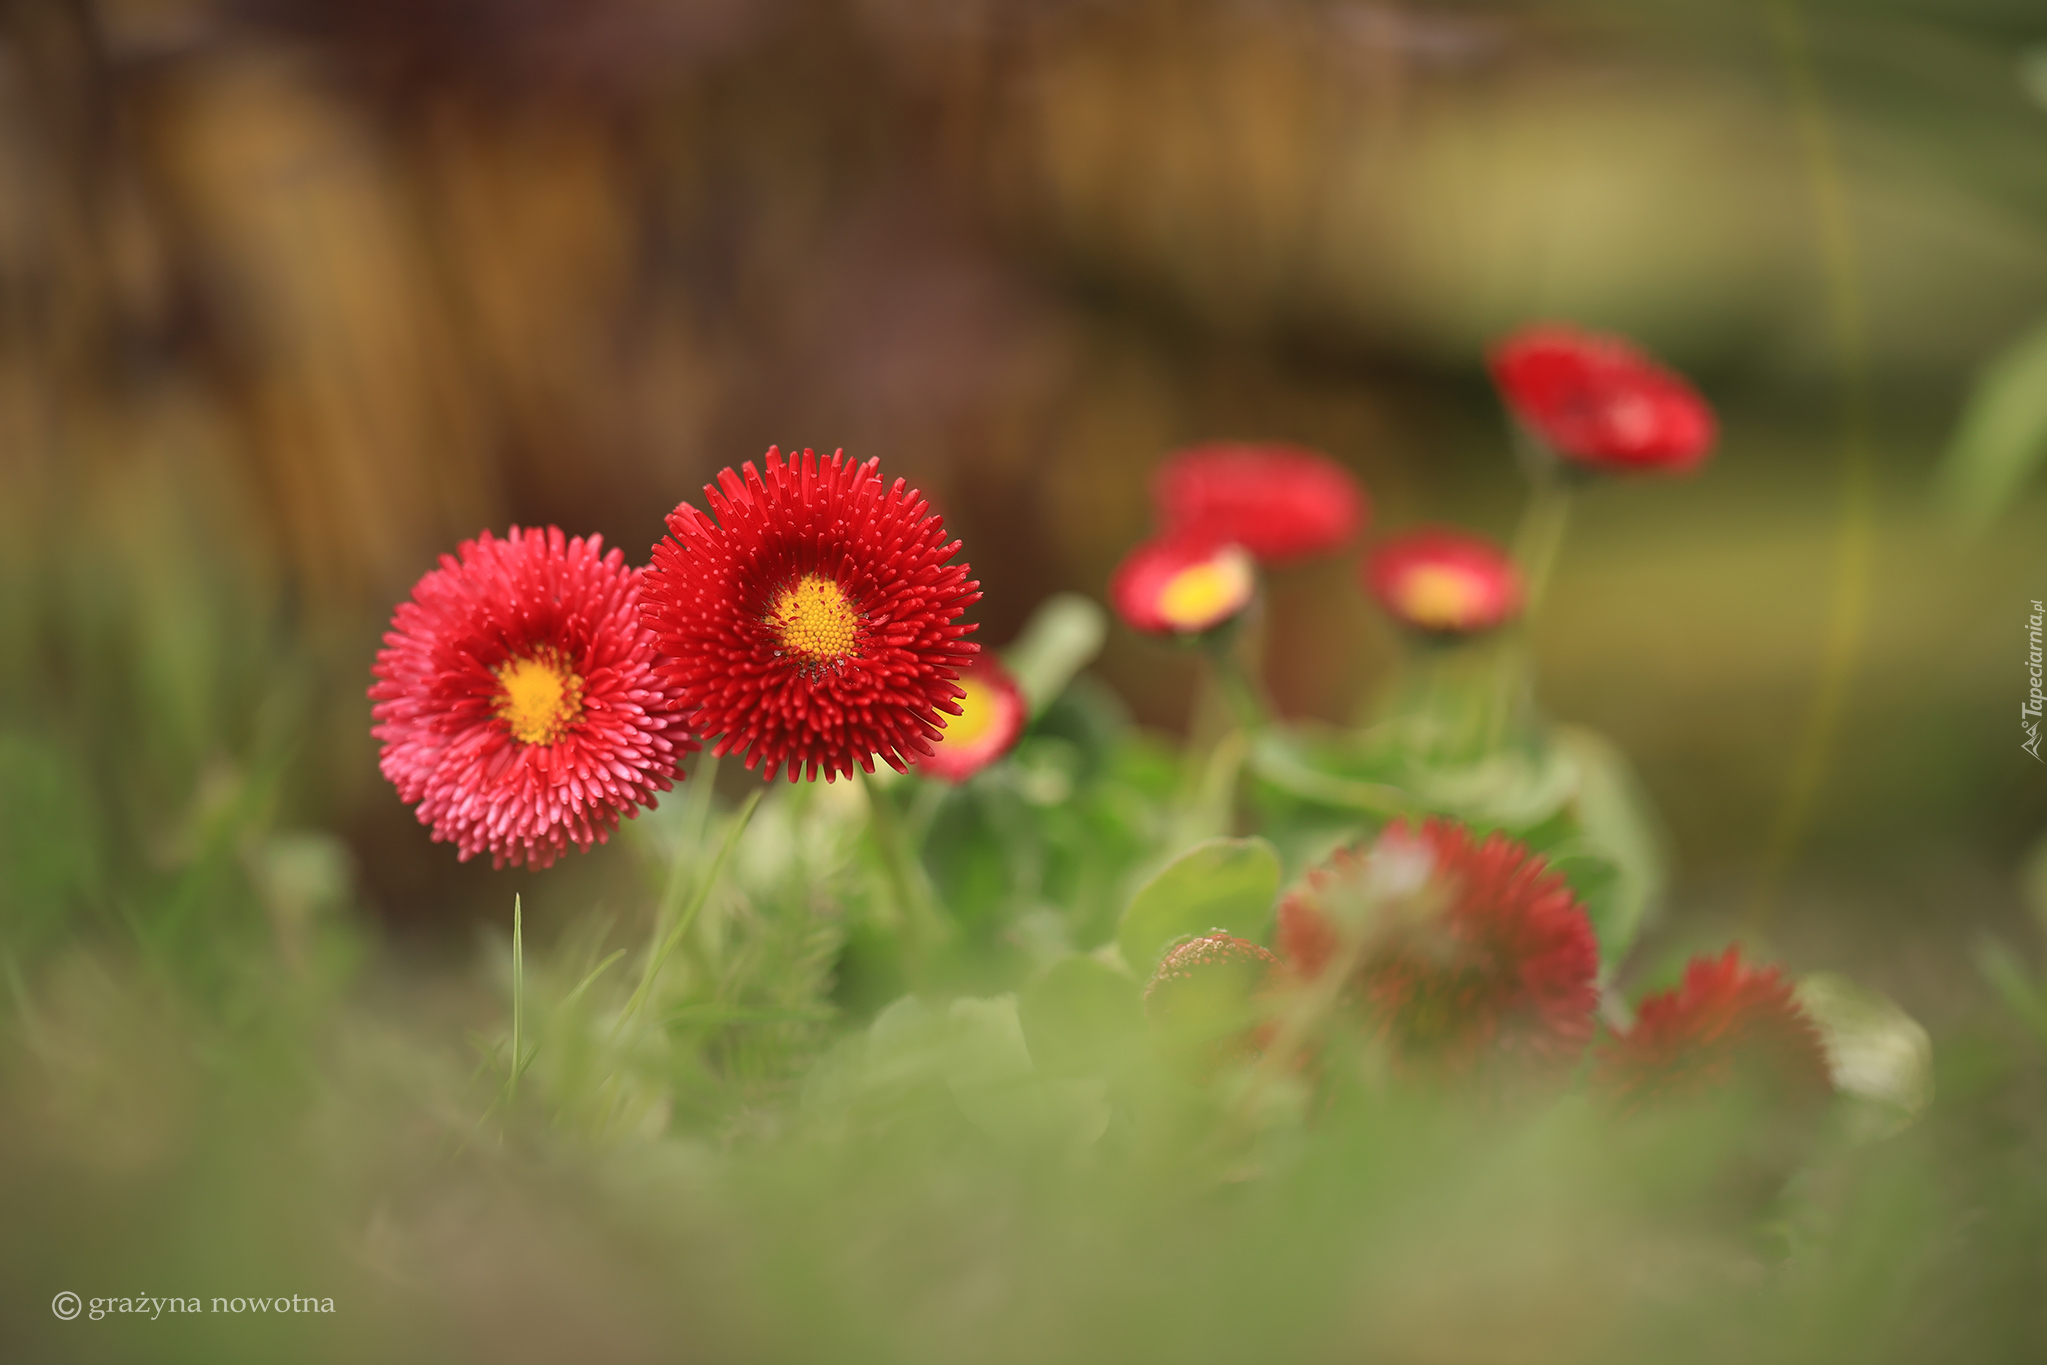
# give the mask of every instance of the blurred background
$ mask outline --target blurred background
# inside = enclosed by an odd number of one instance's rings
[[[1240,0],[12,0],[0,16],[0,839],[17,938],[122,917],[124,884],[241,856],[215,846],[257,809],[277,828],[335,832],[292,855],[352,866],[357,896],[403,942],[459,942],[521,889],[544,923],[603,892],[602,854],[538,880],[454,863],[378,776],[363,689],[391,605],[458,540],[515,522],[599,533],[642,563],[669,507],[772,442],[878,457],[942,509],[985,588],[981,639],[1000,645],[1052,590],[1093,592],[1148,523],[1147,471],[1175,445],[1213,438],[1287,439],[1325,448],[1366,481],[1378,530],[1447,519],[1505,536],[1521,495],[1482,358],[1504,330],[1543,317],[1627,333],[1694,378],[1723,415],[1724,447],[1698,479],[1599,488],[1583,501],[1538,640],[1547,709],[1619,740],[1671,827],[1680,923],[1736,917],[1766,870],[1835,625],[1843,523],[1871,537],[1846,703],[1773,925],[1791,959],[1859,972],[1934,1023],[1969,994],[1968,931],[2017,916],[2012,868],[2047,821],[2047,776],[2018,749],[2027,604],[2047,592],[2047,501],[2033,488],[1986,525],[1962,528],[1932,498],[1937,463],[1979,370],[2047,314],[2047,23],[2031,0],[1813,0],[1787,37],[1783,10],[1711,0],[1395,3]],[[1287,714],[1349,720],[1393,656],[1342,561],[1289,572],[1274,587],[1270,685]],[[1144,724],[1185,726],[1193,669],[1174,651],[1119,633],[1100,667]],[[1843,365],[1868,419],[1844,463]],[[251,874],[291,896],[288,856]]]

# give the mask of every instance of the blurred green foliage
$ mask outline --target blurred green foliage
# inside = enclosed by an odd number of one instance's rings
[[[192,911],[213,938],[149,940],[202,957],[242,951],[272,988],[232,1019],[121,941],[53,950],[15,983],[0,1059],[0,1202],[15,1230],[0,1266],[19,1347],[39,1359],[505,1359],[1202,1360],[1359,1358],[1544,1361],[2025,1359],[2044,1343],[2023,1274],[2047,1225],[2039,1080],[2047,1045],[1981,1024],[1946,1040],[1938,1104],[1896,1093],[1881,1124],[1846,1106],[1808,1143],[1767,1142],[1734,1099],[1620,1118],[1583,1095],[1463,1094],[1387,1073],[1365,1040],[1337,1035],[1311,1076],[1257,1067],[1188,1072],[1144,1020],[1141,981],[1160,943],[1218,926],[1258,935],[1282,882],[1278,857],[1263,840],[1184,838],[1208,774],[1134,730],[1083,675],[1044,711],[1014,755],[965,782],[775,786],[756,808],[720,808],[706,780],[625,828],[650,903],[702,905],[667,955],[671,927],[582,915],[550,944],[491,942],[481,980],[425,983],[361,959],[336,911],[327,844],[268,835],[258,807],[235,807],[228,845],[267,850],[252,877],[273,907],[267,947],[236,935],[234,903],[210,898]],[[84,1296],[309,1294],[336,1299],[336,1317],[215,1314],[56,1320],[43,1304],[63,1286]],[[926,851],[944,937],[914,952],[900,886],[872,851],[870,803],[885,801]],[[1899,1027],[1854,988],[1831,986],[1879,1083],[1906,1074],[1880,1060]],[[917,990],[867,1013],[846,995],[860,953]],[[516,1091],[509,1028],[516,993],[524,1042]]]

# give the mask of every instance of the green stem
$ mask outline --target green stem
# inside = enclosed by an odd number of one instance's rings
[[[911,849],[921,851],[933,822],[951,789],[950,784],[930,779],[924,779],[919,782],[917,792],[908,815],[907,839]]]
[[[929,887],[907,841],[899,813],[892,799],[881,789],[872,775],[862,770],[859,777],[870,811],[870,827],[892,892],[905,917],[905,939],[913,964],[918,962],[942,928]]]
[[[711,749],[707,748],[701,751],[695,768],[689,777],[684,810],[683,827],[685,847],[691,847],[701,841],[709,819],[720,761],[718,755]]]
[[[1838,409],[1839,439],[1836,467],[1841,492],[1824,647],[1753,894],[1743,916],[1747,931],[1760,934],[1772,914],[1781,883],[1812,822],[1849,704],[1869,619],[1876,536],[1870,383],[1861,267],[1848,190],[1825,95],[1818,76],[1800,5],[1794,0],[1771,0],[1763,6],[1790,97],[1810,195],[1813,232],[1823,276]]]
[[[1222,698],[1236,726],[1247,733],[1258,734],[1270,724],[1270,714],[1267,705],[1233,641],[1211,639],[1204,641],[1204,650],[1211,663]]]
[[[1270,708],[1258,679],[1257,661],[1263,651],[1263,590],[1236,619],[1201,636],[1199,644],[1210,666],[1221,697],[1235,726],[1253,736],[1261,732],[1271,724]]]
[[[656,949],[649,958],[639,983],[620,1016],[621,1024],[641,1007],[665,963],[686,935],[715,887],[725,866],[764,795],[764,787],[753,790],[731,819],[716,856],[697,884],[689,903],[660,940]]]
[[[1567,528],[1571,503],[1571,489],[1565,477],[1553,468],[1535,478],[1514,541],[1514,556],[1523,578],[1524,604],[1521,620],[1524,632],[1531,626],[1542,603]]]
[[[1517,708],[1516,689],[1532,668],[1531,638],[1568,526],[1573,494],[1569,475],[1553,459],[1531,464],[1531,491],[1514,538],[1514,558],[1522,577],[1524,598],[1521,617],[1499,641],[1488,705],[1490,713],[1484,728],[1486,750],[1497,750],[1505,742]]]
[[[515,1101],[523,1046],[523,964],[522,899],[516,893],[512,942],[512,978],[513,1014],[511,1048],[511,1068],[507,1086],[507,1108]]]
[[[699,861],[713,797],[718,759],[713,751],[706,749],[701,752],[697,766],[687,781],[683,815],[668,875],[656,909],[656,935],[673,922],[681,906],[687,883],[689,869]],[[644,992],[649,978],[644,970],[636,995]]]

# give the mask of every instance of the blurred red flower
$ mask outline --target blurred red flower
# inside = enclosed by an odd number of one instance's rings
[[[1678,988],[1649,996],[1641,1003],[1633,1029],[1601,1041],[1595,1075],[1601,1087],[1629,1102],[1702,1094],[1728,1086],[1750,1085],[1772,1100],[1791,1103],[1823,1099],[1833,1090],[1820,1032],[1793,997],[1790,980],[1776,966],[1755,966],[1741,960],[1738,947],[1730,947],[1721,957],[1693,957]]]
[[[1465,1072],[1502,1053],[1553,1072],[1571,1064],[1592,1036],[1597,950],[1591,923],[1566,882],[1523,846],[1495,832],[1481,841],[1462,824],[1430,817],[1417,827],[1395,820],[1369,848],[1344,848],[1309,872],[1305,884],[1282,900],[1278,912],[1279,949],[1290,971],[1310,980],[1330,969],[1348,942],[1357,948],[1347,996],[1400,1060]]]
[[[1249,553],[1241,546],[1198,535],[1169,533],[1137,545],[1117,567],[1109,583],[1110,604],[1128,625],[1148,633],[1194,635],[1211,629],[1233,618],[1249,604],[1256,590],[1255,566]]]
[[[571,842],[586,849],[670,786],[680,756],[698,747],[686,730],[675,691],[655,673],[653,639],[638,620],[643,571],[626,568],[620,550],[601,553],[601,537],[565,539],[560,529],[512,529],[503,541],[485,532],[424,576],[397,609],[373,669],[374,737],[382,742],[380,767],[437,840],[454,842],[461,860],[488,849],[494,863],[548,867]]]
[[[1018,686],[993,654],[980,653],[963,669],[958,680],[963,691],[958,716],[945,723],[943,737],[933,742],[931,753],[915,760],[918,773],[957,784],[1004,756],[1020,738],[1030,709]]]
[[[1168,533],[1238,544],[1263,563],[1279,564],[1340,550],[1360,532],[1369,513],[1366,497],[1354,477],[1333,459],[1312,450],[1291,445],[1214,443],[1191,448],[1168,457],[1154,474],[1153,494]]]
[[[1546,323],[1521,330],[1500,343],[1491,356],[1492,374],[1509,408],[1526,429],[1561,456],[1583,466],[1610,471],[1687,472],[1702,463],[1710,452],[1718,432],[1712,410],[1685,380],[1654,362],[1623,339]]]
[[[871,773],[876,755],[899,770],[930,751],[941,733],[937,712],[959,715],[959,672],[979,648],[961,638],[976,628],[957,619],[981,595],[967,565],[950,563],[960,544],[946,541],[942,519],[901,478],[884,491],[875,458],[854,466],[840,450],[821,462],[809,448],[786,464],[771,446],[764,474],[747,461],[743,477],[728,466],[704,492],[715,518],[683,502],[666,519],[671,533],[654,547],[641,611],[663,657],[659,665],[698,734],[716,740],[715,754],[743,753],[770,781],[785,764],[788,778],[850,775],[856,765]]]
[[[1373,549],[1361,564],[1363,583],[1381,605],[1400,625],[1441,634],[1466,634],[1494,628],[1516,618],[1524,603],[1520,574],[1505,552],[1488,539],[1451,528],[1423,527],[1402,534]]]

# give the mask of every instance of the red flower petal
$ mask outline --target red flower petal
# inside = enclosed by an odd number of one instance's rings
[[[1685,380],[1652,361],[1622,339],[1555,325],[1538,325],[1513,334],[1494,351],[1491,361],[1493,377],[1510,409],[1529,431],[1565,458],[1586,466],[1618,471],[1686,472],[1701,464],[1710,452],[1718,432],[1712,411]]]
[[[1297,446],[1217,443],[1189,448],[1166,459],[1152,480],[1154,497],[1168,532],[1240,545],[1261,562],[1279,564],[1340,550],[1361,531],[1369,511],[1365,495],[1353,476],[1328,456]]]
[[[759,767],[770,781],[786,765],[788,778],[850,775],[855,765],[872,772],[875,755],[901,771],[941,736],[938,712],[959,715],[957,674],[979,647],[961,639],[975,627],[957,620],[981,596],[966,564],[949,564],[960,544],[946,541],[942,519],[900,479],[884,490],[874,458],[855,466],[839,451],[823,462],[806,448],[799,463],[769,448],[764,474],[748,461],[740,475],[728,467],[704,493],[713,515],[682,502],[666,519],[671,533],[654,547],[642,613],[664,656],[660,666],[699,735],[717,737],[716,754],[745,752],[748,770]]]
[[[383,743],[379,766],[439,841],[455,842],[461,860],[488,849],[495,866],[524,863],[545,869],[571,842],[586,850],[671,786],[679,757],[694,749],[672,688],[655,675],[653,637],[638,622],[643,571],[626,569],[620,550],[601,553],[601,537],[566,539],[558,528],[521,531],[516,525],[502,541],[485,532],[420,579],[409,601],[399,604],[373,669],[374,736]]]
[[[1424,527],[1403,534],[1372,550],[1362,565],[1364,583],[1377,601],[1397,621],[1410,628],[1443,633],[1469,633],[1494,628],[1518,616],[1524,602],[1519,571],[1503,550],[1487,539],[1450,528]]]

